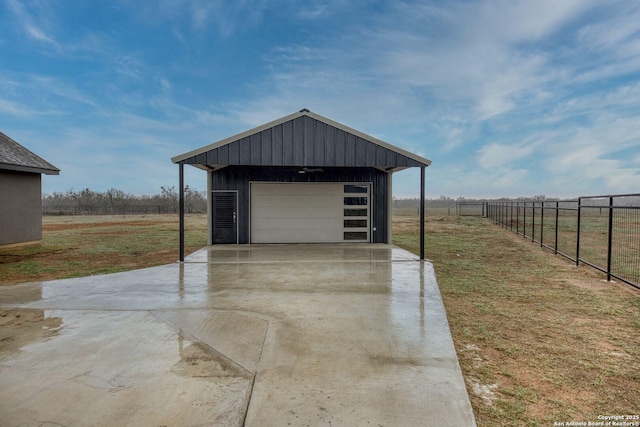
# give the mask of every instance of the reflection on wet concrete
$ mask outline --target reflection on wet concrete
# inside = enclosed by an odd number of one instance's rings
[[[25,425],[44,418],[62,424],[77,424],[132,425],[206,424],[211,425],[475,425],[456,356],[432,265],[390,245],[234,245],[204,248],[180,263],[122,273],[0,288],[0,306],[4,310],[26,311],[37,317],[33,323],[56,331],[49,336],[33,335],[33,340],[19,344],[20,351],[0,354],[0,411],[2,422]]]
[[[23,346],[21,351],[0,359],[0,425],[40,425],[45,421],[62,425],[241,425],[247,406],[252,376],[227,365],[206,349],[206,345],[186,339],[177,331],[146,312],[78,311],[58,311],[50,314],[60,319],[65,326],[56,336]]]
[[[30,343],[35,342],[52,337],[57,334],[62,324],[62,319],[59,317],[51,316],[50,312],[43,310],[17,309],[12,309],[0,308],[0,357],[5,357],[6,355],[19,350]]]

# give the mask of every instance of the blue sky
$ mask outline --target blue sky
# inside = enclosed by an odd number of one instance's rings
[[[60,176],[44,176],[43,192],[88,188],[98,191],[114,188],[135,194],[157,194],[162,186],[177,185],[177,167],[169,161],[173,157],[305,108],[432,160],[427,172],[427,197],[513,197],[543,194],[552,197],[640,192],[640,2],[633,0],[510,0],[480,1],[240,0],[32,1],[0,0],[0,130],[62,169]],[[394,174],[395,197],[418,196],[419,169]],[[201,190],[206,188],[204,172],[188,167],[187,184]]]

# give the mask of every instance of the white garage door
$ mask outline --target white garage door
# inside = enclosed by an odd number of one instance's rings
[[[316,243],[369,241],[369,225],[370,185],[361,183],[251,183],[251,243]]]

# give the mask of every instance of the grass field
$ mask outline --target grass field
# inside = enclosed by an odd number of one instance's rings
[[[604,275],[588,267],[576,267],[570,262],[483,218],[472,217],[428,216],[427,221],[427,255],[433,261],[454,339],[478,423],[482,426],[551,426],[555,422],[597,422],[600,414],[638,414],[640,406],[640,293],[626,284],[612,284],[603,281]],[[395,244],[418,251],[418,221],[414,213],[397,212],[394,219]]]
[[[178,215],[132,215],[106,216],[44,216],[43,221],[43,235],[42,246],[9,251],[0,252],[0,285],[21,282],[75,277],[116,272],[175,262],[178,258]],[[189,253],[206,245],[206,215],[186,215],[185,250]]]
[[[596,422],[598,415],[639,414],[640,408],[640,293],[627,285],[604,283],[602,274],[590,268],[578,267],[525,239],[482,218],[449,216],[445,211],[430,210],[427,217],[426,254],[434,263],[455,344],[479,426],[551,426],[556,422]],[[174,262],[178,256],[178,216],[44,217],[43,247],[0,252],[0,284],[99,274]],[[417,253],[419,243],[417,211],[407,210],[394,212],[394,243]],[[186,248],[188,253],[206,244],[206,216],[187,216]]]

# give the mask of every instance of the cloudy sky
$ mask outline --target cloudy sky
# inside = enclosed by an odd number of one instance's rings
[[[432,160],[427,172],[427,197],[511,197],[544,194],[555,197],[640,192],[640,2],[633,0],[479,0],[447,1],[305,0],[210,0],[34,1],[0,0],[0,130],[63,170],[59,176],[44,176],[43,192],[89,188],[98,192],[113,188],[136,194],[157,194],[162,186],[177,185],[177,167],[169,161],[173,157],[305,108]],[[419,170],[407,170],[394,176],[394,196],[417,196]],[[206,188],[204,172],[188,167],[187,183],[198,189]]]

